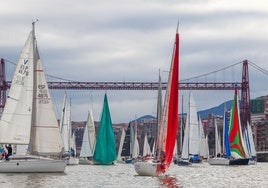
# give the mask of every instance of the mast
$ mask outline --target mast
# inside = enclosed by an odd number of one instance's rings
[[[36,69],[37,64],[36,61],[37,59],[35,53],[36,55],[36,50],[35,46],[36,46],[35,28],[35,24],[37,20],[32,22],[32,53],[34,53],[30,55],[32,55],[33,64],[32,62],[33,67],[32,72],[33,70],[33,91],[32,108],[32,113],[31,128],[30,139],[27,153],[29,154],[33,154],[33,141],[35,140],[35,136],[34,132],[33,123],[36,122],[36,100],[34,99],[36,95],[37,86],[36,79]]]
[[[155,143],[156,152],[156,156],[159,160],[160,156],[160,151],[159,153],[160,146],[157,146],[158,141],[157,141],[160,137],[160,125],[162,113],[162,88],[161,79],[160,70],[159,68],[159,73],[158,86],[157,107],[157,117],[156,134],[155,141],[154,145]]]
[[[182,109],[181,117],[180,132],[180,153],[182,152],[182,148],[183,144],[182,146],[183,142],[183,121],[184,123],[183,118],[183,94],[182,96],[182,106],[181,111]]]

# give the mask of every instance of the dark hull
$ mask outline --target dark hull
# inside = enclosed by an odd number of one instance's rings
[[[177,164],[179,166],[188,166],[192,164],[192,163],[187,160],[180,159],[177,159],[173,160],[174,164]]]
[[[249,159],[230,159],[229,165],[248,165],[249,161]]]

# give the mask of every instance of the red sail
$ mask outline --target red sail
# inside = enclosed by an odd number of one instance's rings
[[[163,118],[161,120],[160,129],[164,132],[160,133],[163,137],[162,138],[161,144],[163,144],[161,150],[160,159],[162,163],[156,172],[160,173],[160,172],[164,173],[170,165],[172,161],[174,148],[177,134],[178,126],[178,100],[179,92],[178,88],[179,76],[179,35],[177,32],[176,37],[176,39],[173,54],[172,64],[171,64],[169,77],[167,90],[166,91],[164,106],[162,116],[163,114]]]

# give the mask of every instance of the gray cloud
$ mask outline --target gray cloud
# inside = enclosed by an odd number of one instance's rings
[[[105,1],[96,1],[80,0],[75,2],[59,0],[53,1],[14,0],[10,2],[1,2],[0,7],[1,24],[0,37],[0,56],[16,63],[22,47],[31,28],[31,23],[36,17],[40,20],[36,27],[36,33],[41,57],[47,74],[75,81],[157,81],[159,68],[161,70],[163,81],[166,81],[167,74],[172,56],[173,45],[177,23],[179,20],[180,42],[180,78],[185,79],[212,72],[247,59],[267,70],[267,35],[268,31],[267,20],[268,8],[261,3],[252,5],[251,1],[236,1],[226,0],[220,1],[200,0],[196,1],[182,0],[162,1],[158,0],[122,1],[117,0]],[[112,115],[114,122],[126,122],[138,115],[150,114],[154,115],[156,106],[156,91],[107,91]],[[68,95],[72,98],[73,120],[86,120],[91,96],[92,94],[95,119],[99,119],[104,95],[104,91],[68,91]],[[215,106],[222,102],[233,98],[233,91],[194,91],[195,100],[199,110]],[[251,84],[251,98],[268,94],[264,84],[268,77],[249,67]],[[242,68],[236,66],[231,69],[199,79],[203,81],[241,81]],[[63,91],[53,91],[53,95],[56,109],[60,107]],[[10,81],[15,66],[7,63],[7,76]],[[181,95],[184,95],[184,100],[188,100],[188,91],[181,91]]]

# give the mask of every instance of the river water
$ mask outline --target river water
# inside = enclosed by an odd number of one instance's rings
[[[0,187],[9,188],[49,188],[53,187],[62,188],[78,188],[82,187],[97,188],[149,188],[193,188],[197,187],[208,188],[257,188],[268,188],[268,163],[258,163],[257,165],[239,166],[212,166],[205,162],[201,164],[196,164],[190,167],[183,167],[172,164],[164,176],[156,177],[143,177],[137,175],[132,164],[122,164],[118,163],[112,166],[88,165],[67,166],[64,173],[41,173],[19,174],[12,173],[8,174],[4,173],[0,174]]]

